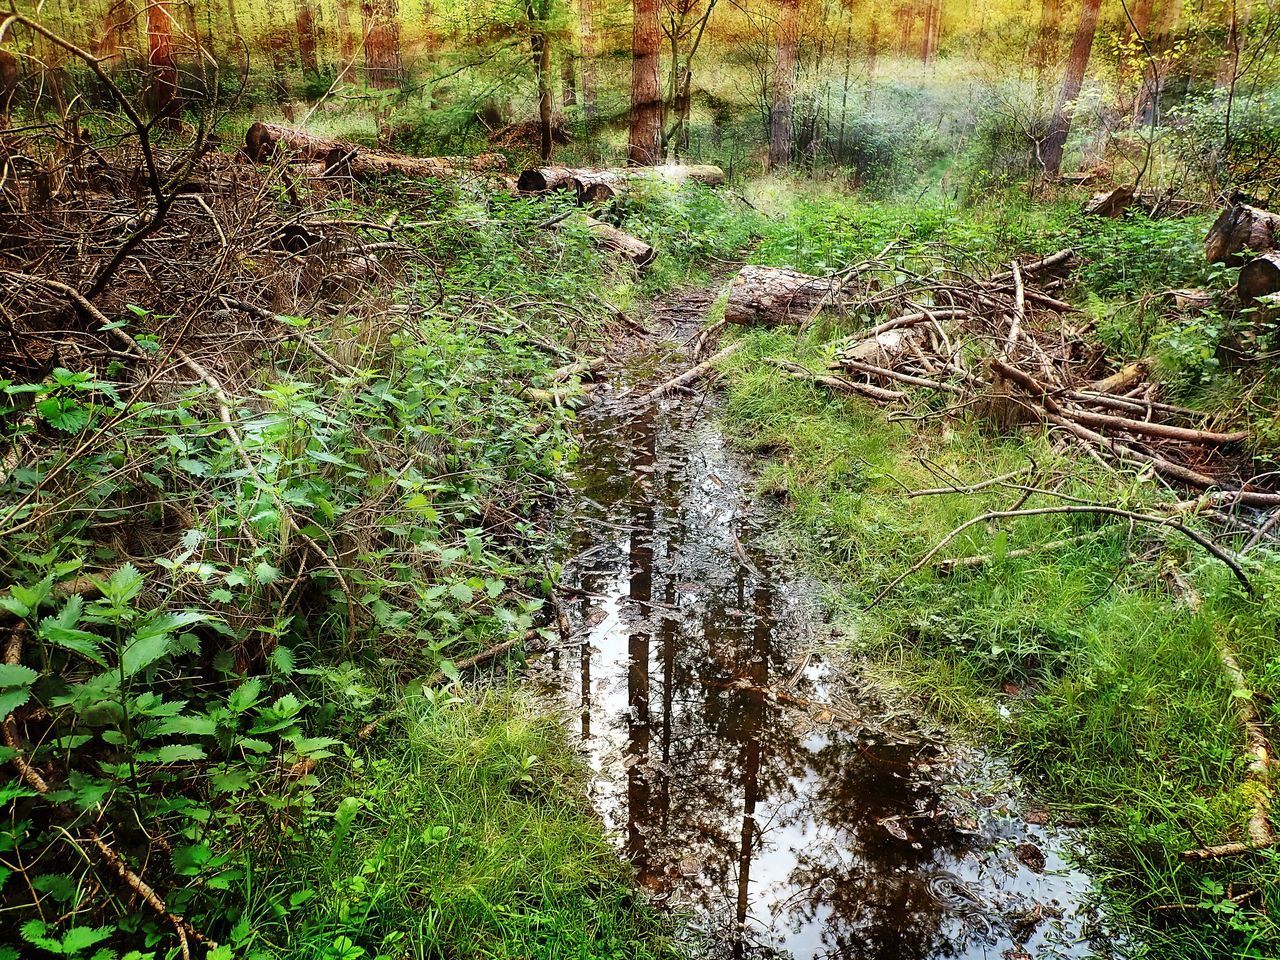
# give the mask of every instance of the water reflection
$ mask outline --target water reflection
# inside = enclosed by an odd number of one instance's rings
[[[585,417],[570,565],[566,575],[576,647],[559,681],[580,706],[582,743],[596,771],[596,803],[649,890],[662,902],[697,909],[716,955],[743,957],[921,958],[1087,956],[1075,910],[1088,887],[1085,877],[1067,870],[1055,852],[1059,839],[992,810],[957,820],[954,769],[934,746],[876,729],[846,727],[794,704],[826,699],[824,668],[809,656],[821,627],[807,592],[788,579],[763,547],[770,519],[751,505],[744,477],[706,417],[695,410],[652,410],[604,412]],[[1012,846],[1031,841],[1048,857],[1044,874],[1018,862]]]

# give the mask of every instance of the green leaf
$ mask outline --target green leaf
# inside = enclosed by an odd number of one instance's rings
[[[184,715],[167,718],[158,722],[149,733],[154,736],[161,736],[175,734],[181,734],[195,736],[212,736],[216,730],[216,724],[212,718],[202,715]]]
[[[95,928],[77,926],[68,930],[62,939],[62,948],[65,954],[70,955],[83,951],[107,938],[111,935],[112,928],[107,926]]]
[[[156,761],[160,763],[169,763],[200,760],[205,759],[206,753],[202,747],[192,744],[172,744],[160,748],[155,753]]]
[[[103,586],[102,592],[113,606],[126,606],[138,596],[145,580],[137,567],[130,563],[126,563],[117,569]]]
[[[35,670],[19,664],[0,664],[0,688],[19,687],[29,686],[37,679],[38,674]]]
[[[256,677],[244,682],[232,692],[228,699],[227,708],[236,713],[241,713],[247,710],[257,702],[261,695],[262,681]]]
[[[121,671],[125,677],[132,677],[166,655],[173,643],[173,638],[167,633],[153,633],[132,638],[125,647],[122,654]]]
[[[455,599],[463,603],[470,603],[474,598],[474,592],[471,587],[464,583],[455,583],[449,587],[449,593]]]
[[[29,700],[31,696],[31,690],[23,688],[0,692],[0,718],[6,717]]]
[[[254,575],[258,582],[265,585],[276,581],[280,575],[280,571],[275,567],[265,562],[259,562],[254,569]]]
[[[106,642],[105,638],[91,632],[63,625],[58,618],[46,618],[41,624],[38,632],[40,637],[51,644],[71,650],[101,666],[107,666],[107,661],[99,650]]]

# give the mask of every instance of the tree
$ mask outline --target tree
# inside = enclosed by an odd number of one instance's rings
[[[295,0],[295,23],[297,32],[300,58],[304,72],[313,76],[319,73],[317,53],[317,35],[314,10],[311,0]]]
[[[632,165],[653,165],[660,159],[662,128],[661,120],[662,104],[660,89],[660,45],[659,0],[633,0],[632,84],[631,91],[629,143],[628,159]]]
[[[773,79],[772,102],[770,113],[770,134],[768,164],[771,169],[787,165],[791,159],[794,92],[797,75],[798,57],[797,53],[799,0],[777,0],[778,12],[778,29]]]
[[[168,3],[161,0],[152,0],[147,6],[148,74],[145,96],[146,106],[152,117],[167,123],[176,122],[181,106],[177,93],[177,68],[173,48],[172,26],[173,22]]]
[[[551,82],[551,49],[548,36],[547,23],[550,12],[550,0],[526,0],[525,9],[529,32],[529,41],[537,91],[540,140],[540,156],[543,161],[549,160],[552,152],[552,114],[553,106]]]
[[[579,12],[580,48],[582,62],[581,95],[584,117],[593,118],[596,113],[596,86],[594,20],[593,0],[579,0],[578,8]]]
[[[361,12],[363,24],[366,79],[371,86],[381,89],[395,88],[403,81],[403,68],[399,20],[396,0],[361,0]]]
[[[1057,176],[1060,172],[1064,150],[1070,128],[1070,111],[1082,88],[1090,57],[1102,0],[1083,0],[1080,16],[1047,135],[1042,146],[1041,162],[1046,175]]]
[[[673,143],[677,153],[688,146],[688,125],[691,106],[692,64],[704,38],[709,21],[718,0],[664,0],[662,28],[667,37],[670,53],[668,99],[674,118],[672,126],[663,135],[663,147]]]

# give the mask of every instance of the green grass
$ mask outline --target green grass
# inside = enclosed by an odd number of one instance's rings
[[[407,705],[407,718],[323,782],[317,810],[355,810],[345,837],[319,830],[309,853],[292,858],[287,872],[270,879],[256,901],[268,931],[272,904],[285,899],[307,903],[271,938],[280,943],[264,955],[295,958],[367,957],[542,958],[653,957],[665,954],[660,922],[635,896],[630,868],[606,841],[587,800],[583,765],[570,745],[560,717],[528,695],[512,690],[472,691],[415,699]]]
[[[891,423],[887,411],[855,399],[834,399],[759,362],[764,355],[792,356],[818,367],[823,356],[815,336],[757,332],[733,362],[726,424],[741,445],[767,456],[759,486],[785,503],[791,542],[830,589],[832,609],[869,680],[1011,756],[1039,799],[1094,825],[1092,865],[1108,878],[1112,913],[1135,922],[1157,956],[1235,956],[1250,943],[1280,948],[1280,931],[1268,915],[1280,906],[1280,863],[1272,852],[1198,868],[1181,863],[1180,851],[1239,834],[1248,804],[1242,733],[1216,648],[1224,637],[1249,661],[1244,668],[1266,718],[1273,721],[1280,661],[1280,563],[1252,566],[1258,596],[1248,599],[1221,565],[1175,533],[1082,517],[1038,517],[972,528],[949,545],[942,557],[991,556],[983,567],[953,571],[921,570],[876,603],[877,594],[957,525],[987,510],[1009,508],[1020,494],[1007,490],[910,498],[907,490],[969,484],[1036,463],[1036,482],[1088,500],[1141,510],[1158,496],[1152,485],[1058,453],[1040,433],[996,436],[972,417]],[[1170,592],[1168,570],[1183,571],[1204,600],[1195,613]],[[1011,550],[1081,536],[1079,543],[1018,558],[1005,556]],[[1211,892],[1230,883],[1250,896],[1238,907]]]

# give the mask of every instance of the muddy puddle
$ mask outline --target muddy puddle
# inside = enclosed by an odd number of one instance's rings
[[[816,603],[815,589],[774,552],[776,517],[752,501],[752,479],[716,427],[715,397],[685,394],[640,410],[613,399],[634,382],[659,383],[688,364],[668,343],[635,356],[582,416],[573,508],[562,517],[570,532],[562,602],[571,622],[570,642],[540,667],[570,704],[576,733],[594,770],[593,801],[656,903],[688,917],[699,956],[875,959],[1080,957],[1109,952],[1087,942],[1089,880],[1065,861],[1074,839],[1017,813],[1006,782],[981,759],[933,741],[846,689],[824,654],[832,655],[832,634]]]

